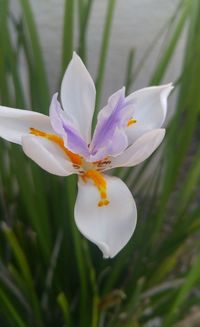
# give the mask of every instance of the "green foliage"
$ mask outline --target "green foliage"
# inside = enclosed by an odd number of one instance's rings
[[[200,153],[198,142],[199,129],[198,125],[200,109],[200,4],[199,0],[182,0],[169,23],[161,32],[168,31],[159,61],[153,71],[149,84],[161,83],[172,59],[183,30],[187,33],[183,64],[180,76],[176,83],[177,101],[174,115],[169,123],[166,139],[160,154],[160,159],[153,171],[144,182],[142,175],[146,174],[154,159],[154,155],[139,168],[115,171],[128,183],[137,199],[139,218],[138,224],[133,238],[115,259],[104,261],[97,248],[81,237],[74,223],[73,211],[76,194],[76,180],[74,176],[64,179],[49,175],[27,159],[18,147],[1,141],[0,152],[0,306],[0,326],[5,327],[40,327],[44,326],[89,327],[143,327],[158,318],[162,327],[176,326],[177,322],[190,320],[192,309],[200,306],[200,299],[197,290],[200,277],[200,264],[198,235],[200,231],[200,207],[199,203]],[[29,99],[32,107],[47,114],[49,102],[49,93],[41,46],[33,14],[28,0],[18,0],[22,10],[22,16],[18,21],[11,14],[8,0],[0,0],[0,98],[3,105],[26,108],[27,102],[19,68],[19,52],[23,53],[27,64]],[[71,57],[74,46],[74,30],[77,16],[79,25],[79,37],[78,52],[86,63],[87,57],[87,31],[93,0],[66,1],[64,15],[63,47],[61,65],[61,76]],[[96,79],[98,105],[100,100],[116,0],[109,0],[104,25]],[[135,67],[135,58],[136,49],[131,45],[125,76],[126,87],[130,90],[157,40],[158,36],[144,55],[139,65]],[[13,42],[10,30],[15,29],[17,42]]]

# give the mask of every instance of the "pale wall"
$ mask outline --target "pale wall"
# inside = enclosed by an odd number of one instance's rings
[[[130,47],[134,47],[137,49],[136,62],[137,63],[159,31],[173,13],[179,1],[175,0],[118,0],[115,12],[112,33],[111,42],[108,55],[108,62],[106,68],[106,72],[103,97],[103,104],[110,93],[123,86],[126,59]],[[31,2],[39,30],[45,57],[45,61],[50,81],[51,93],[55,92],[57,87],[57,79],[60,69],[62,27],[64,8],[64,0],[31,0]],[[107,0],[95,0],[88,31],[88,69],[94,78],[96,70],[103,25]],[[158,59],[160,48],[160,43],[144,66],[140,75],[133,89],[136,89],[147,85],[150,74]],[[180,69],[182,55],[184,42],[182,38],[172,64],[167,75],[164,80],[164,82],[174,81],[177,77]],[[16,14],[18,1],[12,0],[12,6]]]

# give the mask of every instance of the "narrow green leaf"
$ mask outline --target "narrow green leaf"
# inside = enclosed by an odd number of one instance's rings
[[[42,51],[41,47],[34,17],[29,1],[30,0],[19,0],[21,7],[23,11],[24,17],[29,35],[29,40],[31,41],[31,45],[33,54],[34,61],[36,72],[35,70],[37,81],[36,79],[36,83],[38,83],[38,91],[40,92],[39,96],[39,100],[41,104],[41,108],[39,109],[46,113],[48,112],[49,102],[49,93],[46,73],[44,65]]]
[[[99,61],[97,74],[96,87],[97,92],[96,101],[96,109],[93,120],[94,124],[96,123],[97,113],[98,107],[100,103],[102,88],[104,78],[106,63],[107,55],[109,44],[112,23],[114,12],[116,1],[117,0],[108,0],[107,11],[104,27],[104,28],[101,47]]]
[[[66,322],[66,326],[69,327],[70,325],[70,315],[69,304],[67,299],[64,293],[62,292],[58,294],[57,301],[60,307],[63,317],[64,321]]]
[[[0,279],[1,281],[10,291],[17,299],[22,305],[29,314],[31,313],[31,309],[19,287],[18,288],[13,280],[12,280],[10,272],[2,265],[4,264],[0,264]]]
[[[200,151],[198,151],[193,160],[192,165],[189,170],[183,185],[179,193],[178,200],[177,200],[179,204],[177,207],[177,216],[178,216],[185,210],[190,206],[190,202],[192,201],[192,198],[196,190],[199,185],[200,175]]]
[[[35,291],[33,282],[29,266],[24,253],[18,242],[16,237],[12,230],[4,223],[2,223],[2,230],[4,233],[14,254],[17,261],[18,265],[25,280],[30,293],[29,295],[33,305],[36,321],[39,327],[40,327],[44,326],[41,320],[41,316],[39,304]]]
[[[132,83],[132,78],[133,70],[135,55],[135,50],[133,47],[129,52],[128,58],[127,61],[126,71],[125,80],[126,93],[128,94]]]
[[[189,294],[191,290],[196,284],[200,279],[200,256],[198,256],[195,262],[188,275],[186,276],[185,281],[177,293],[174,297],[174,299],[170,309],[169,309],[165,319],[163,323],[163,327],[171,327],[180,313],[181,307],[183,305],[184,301]]]
[[[171,34],[171,38],[167,44],[165,49],[164,54],[161,58],[159,63],[157,63],[156,68],[150,80],[150,85],[157,85],[160,83],[169,64],[175,49],[177,45],[184,27],[185,26],[185,22],[188,16],[189,8],[190,10],[191,1],[189,0],[184,0],[182,4],[180,17],[174,30]]]
[[[83,257],[83,252],[81,236],[75,224],[74,217],[74,208],[76,196],[77,180],[75,176],[70,176],[66,182],[67,182],[67,202],[70,215],[69,214],[70,219],[70,223],[71,231],[73,236],[73,240],[75,249],[75,253],[80,281],[81,287],[81,304],[80,308],[81,314],[83,321],[83,326],[84,324],[84,320],[88,318],[85,316],[84,318],[84,313],[86,309],[88,297],[87,284],[86,270],[84,256]]]
[[[73,46],[74,24],[74,0],[65,0],[65,5],[64,20],[63,39],[62,61],[62,72],[64,72],[66,68],[72,57],[73,50]]]
[[[78,52],[83,61],[86,63],[87,59],[86,54],[86,41],[88,25],[91,11],[92,3],[93,5],[93,0],[87,0],[85,4],[85,1],[83,0],[79,0],[79,48]]]
[[[10,321],[12,327],[27,327],[27,325],[25,321],[23,321],[19,314],[17,310],[3,290],[2,291],[0,287],[0,311],[3,311],[3,316],[4,314],[7,322]]]

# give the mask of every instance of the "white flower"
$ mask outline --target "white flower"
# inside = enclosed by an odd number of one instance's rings
[[[113,257],[124,247],[131,237],[135,229],[137,217],[136,205],[130,191],[123,181],[118,178],[105,175],[103,171],[122,166],[128,167],[137,165],[149,157],[161,143],[165,134],[165,129],[161,128],[166,116],[168,95],[173,88],[171,84],[160,86],[144,88],[125,97],[125,88],[120,89],[110,97],[106,106],[100,111],[96,128],[91,140],[91,127],[95,104],[95,86],[87,70],[79,57],[75,53],[67,69],[62,82],[60,94],[54,94],[50,107],[50,117],[31,111],[14,109],[0,106],[0,136],[8,141],[20,144],[26,155],[36,162],[40,167],[53,174],[60,176],[67,176],[74,173],[79,175],[78,194],[75,206],[75,221],[81,233],[100,248],[105,258]]]

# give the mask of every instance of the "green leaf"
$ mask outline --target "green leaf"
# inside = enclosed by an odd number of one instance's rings
[[[36,25],[33,13],[30,5],[29,0],[19,0],[23,13],[29,35],[30,43],[30,45],[32,49],[33,54],[36,77],[35,85],[36,84],[38,84],[38,88],[40,105],[41,105],[40,110],[46,113],[48,112],[49,104],[49,94],[47,78],[45,69],[44,64],[41,46],[40,43]]]
[[[57,301],[61,310],[63,317],[64,321],[66,322],[66,326],[69,327],[70,325],[70,317],[69,304],[67,299],[64,293],[62,292],[58,294]]]
[[[102,40],[98,66],[96,84],[96,89],[97,93],[96,98],[96,109],[93,120],[94,126],[96,123],[97,113],[98,107],[100,103],[101,96],[103,83],[105,71],[107,55],[109,44],[111,31],[112,23],[114,12],[116,1],[117,0],[108,0],[107,10],[104,27]]]
[[[73,49],[73,45],[74,25],[74,0],[65,0],[65,5],[64,20],[63,39],[62,59],[62,72],[64,72],[72,57]]]
[[[2,231],[3,231],[12,250],[22,274],[26,282],[27,288],[29,291],[30,300],[32,303],[34,309],[35,317],[37,323],[39,327],[42,326],[40,327],[44,326],[41,320],[41,316],[39,304],[36,293],[35,292],[34,285],[29,266],[26,258],[24,253],[17,240],[12,230],[4,223],[2,223]]]
[[[3,316],[4,315],[7,322],[10,321],[12,327],[26,327],[27,325],[25,321],[21,318],[17,310],[14,306],[9,298],[4,291],[0,289],[0,312],[4,311],[3,312]]]
[[[193,265],[188,275],[186,276],[185,281],[177,293],[174,297],[173,302],[171,306],[168,310],[168,312],[165,319],[163,323],[163,327],[171,327],[180,313],[181,307],[183,305],[184,301],[187,297],[192,289],[200,279],[200,256],[198,256],[195,263]]]

